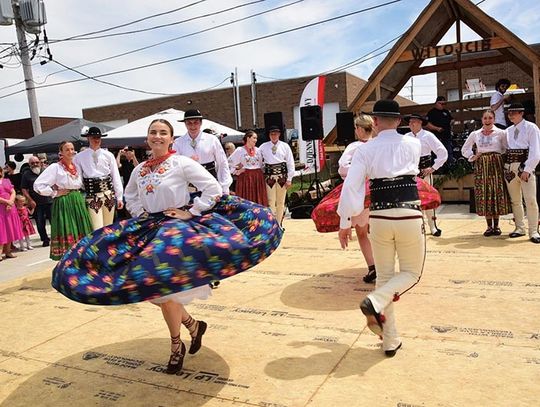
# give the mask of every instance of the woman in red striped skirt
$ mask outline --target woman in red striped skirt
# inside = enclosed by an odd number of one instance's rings
[[[236,189],[236,195],[242,198],[246,199],[264,206],[268,206],[268,201],[264,177],[262,156],[258,148],[255,146],[257,142],[257,132],[250,130],[245,133],[243,138],[244,142],[244,146],[237,148],[229,158],[229,163],[232,174],[237,176]]]

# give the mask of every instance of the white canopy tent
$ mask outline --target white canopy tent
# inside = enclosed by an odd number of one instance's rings
[[[174,134],[175,138],[185,134],[187,130],[183,122],[178,121],[183,119],[184,115],[184,111],[173,109],[171,108],[164,111],[139,119],[107,132],[107,137],[103,138],[104,145],[119,144],[120,140],[126,139],[126,145],[136,145],[140,141],[146,138],[148,128],[151,122],[156,119],[164,119],[170,122],[174,129]],[[210,128],[220,135],[244,135],[239,131],[204,118],[202,124],[202,129]]]

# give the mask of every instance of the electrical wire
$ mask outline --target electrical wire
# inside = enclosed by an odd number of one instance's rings
[[[100,39],[110,37],[117,36],[140,33],[149,31],[161,28],[168,27],[181,24],[188,22],[194,21],[199,19],[223,13],[262,2],[266,1],[268,0],[256,0],[250,2],[209,13],[182,20],[175,22],[169,23],[147,28],[129,31],[98,36],[78,38],[72,38],[69,40],[87,40]],[[67,40],[51,40],[50,43],[55,43]]]
[[[54,59],[51,61],[63,67],[67,70],[71,71],[80,75],[88,79],[96,81],[96,82],[108,85],[125,90],[151,95],[168,96],[178,96],[178,92],[173,94],[169,93],[153,92],[124,86],[116,84],[111,82],[98,79],[85,74],[75,69],[71,68],[64,64]],[[214,86],[218,86],[228,79],[228,76],[226,79]]]
[[[215,48],[186,55],[179,57],[144,65],[97,75],[90,77],[93,79],[135,71],[169,63],[211,53],[222,50],[235,47],[289,33],[320,25],[329,22],[334,21],[390,5],[402,1],[400,0],[394,0],[374,6],[358,10],[334,17],[308,24],[274,33],[262,36]],[[82,78],[50,84],[36,86],[35,89],[51,87],[88,80],[88,78]],[[17,93],[11,93],[11,94],[0,96],[0,99],[10,96]],[[18,91],[23,92],[24,90]]]
[[[78,65],[73,68],[79,68],[107,61],[145,50],[154,47],[178,40],[210,31],[240,22],[281,9],[303,2],[305,0],[298,0],[257,13],[222,24],[183,35],[166,40],[140,48],[104,58],[79,65]],[[60,70],[49,74],[46,78],[59,73],[65,72],[67,70]]]
[[[91,79],[94,80],[100,78],[138,70],[186,59],[242,45],[270,38],[292,32],[320,25],[331,21],[335,21],[343,18],[369,11],[390,5],[402,1],[400,0],[395,0],[377,5],[323,20],[316,22],[270,34],[239,42],[183,56],[150,64],[143,65],[127,69],[91,76],[83,75],[86,77],[77,79],[49,84],[35,86],[34,89],[37,89],[50,87],[79,82]],[[6,98],[25,91],[25,89],[0,96],[0,99]]]
[[[108,28],[95,31],[83,34],[76,35],[63,39],[58,40],[54,40],[54,42],[66,41],[88,36],[105,32],[124,27],[144,21],[153,18],[165,15],[174,13],[207,1],[208,0],[200,0],[193,3],[171,10],[164,12],[158,13],[153,15],[138,19],[133,21]],[[51,39],[51,44],[53,41]]]

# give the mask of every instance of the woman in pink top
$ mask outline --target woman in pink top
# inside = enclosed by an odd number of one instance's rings
[[[4,170],[0,166],[0,262],[2,259],[2,248],[6,258],[12,258],[16,257],[11,252],[11,243],[19,240],[23,238],[22,226],[15,204],[15,199],[16,193],[14,188],[9,179],[4,178]]]

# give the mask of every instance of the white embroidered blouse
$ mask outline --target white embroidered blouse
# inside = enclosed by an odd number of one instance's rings
[[[58,163],[53,163],[46,168],[38,177],[34,183],[33,189],[40,195],[45,196],[56,197],[58,189],[78,190],[82,188],[83,183],[80,171],[78,171],[76,176],[73,175],[66,171],[63,166]]]
[[[264,165],[262,155],[260,151],[257,147],[254,147],[254,156],[250,155],[245,147],[238,147],[228,159],[231,173],[235,173],[242,169],[262,169]]]
[[[204,211],[211,209],[215,204],[218,197],[222,196],[222,188],[216,179],[198,163],[187,157],[174,154],[158,165],[152,171],[142,163],[135,167],[125,191],[126,208],[133,216],[139,216],[145,211],[149,213],[160,212],[170,208],[181,208],[187,205],[191,199],[188,189],[188,184],[192,184],[201,192],[201,196],[194,199],[193,205],[189,210],[193,215],[198,216]]]

